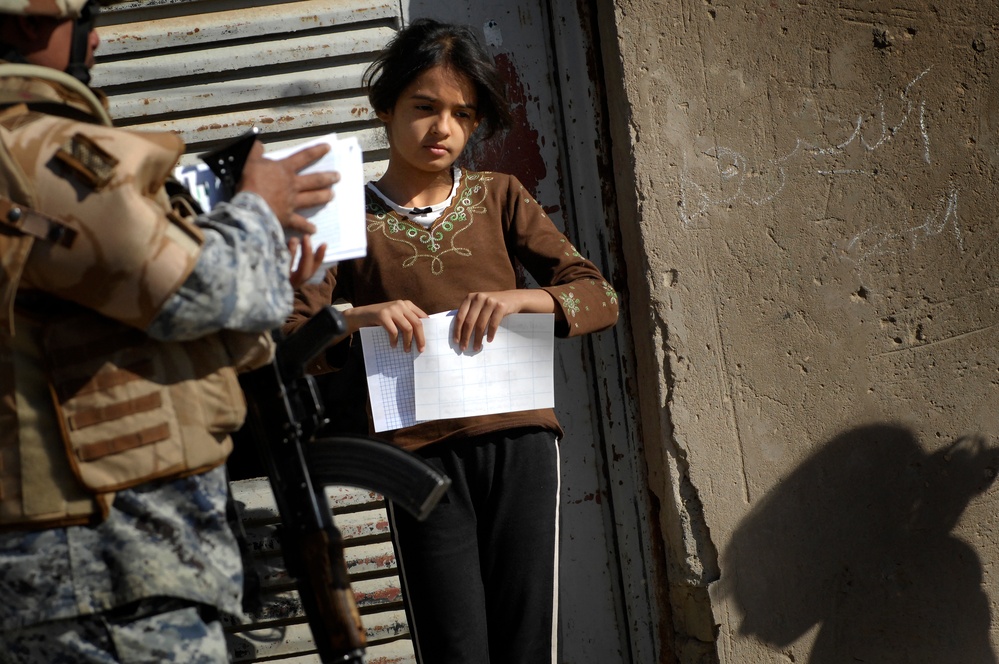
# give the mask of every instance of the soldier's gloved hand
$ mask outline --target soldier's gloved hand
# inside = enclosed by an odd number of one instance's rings
[[[284,228],[304,234],[314,233],[316,227],[295,211],[325,204],[333,198],[332,186],[341,179],[338,173],[331,171],[300,174],[301,170],[316,162],[330,149],[328,145],[318,145],[301,150],[281,160],[273,160],[265,158],[262,144],[258,141],[254,145],[246,162],[238,190],[256,193],[266,201]]]

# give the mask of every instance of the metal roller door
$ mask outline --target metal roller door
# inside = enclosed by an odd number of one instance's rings
[[[413,664],[415,660],[411,643],[385,508],[380,496],[366,491],[331,486],[327,491],[337,525],[344,537],[346,558],[352,585],[366,631],[368,644],[365,664]],[[264,608],[245,623],[227,625],[232,662],[240,663],[262,661],[301,664],[318,662],[309,628],[305,622],[299,599],[285,571],[275,533],[279,520],[268,481],[261,479],[233,482],[232,487],[264,591]]]
[[[388,145],[361,89],[361,75],[373,57],[399,27],[401,19],[399,3],[368,0],[147,0],[115,4],[103,11],[98,31],[102,39],[93,83],[109,96],[111,113],[118,125],[140,129],[177,131],[188,144],[187,164],[196,160],[194,155],[237,136],[254,124],[263,130],[262,141],[275,148],[332,132],[357,137],[374,172]]]

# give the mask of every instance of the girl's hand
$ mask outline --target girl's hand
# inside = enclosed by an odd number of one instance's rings
[[[300,245],[302,253],[297,266],[290,274],[290,281],[293,289],[297,289],[310,279],[322,265],[326,249],[326,244],[321,244],[313,253],[311,243],[311,236],[305,235],[300,239],[293,236],[288,242],[288,247],[293,261]]]
[[[553,313],[556,309],[554,301],[548,292],[540,289],[517,289],[504,291],[469,293],[459,308],[454,323],[453,342],[457,344],[463,353],[472,342],[475,351],[481,350],[484,337],[487,342],[492,342],[500,323],[506,315],[514,313]]]
[[[421,352],[425,349],[425,338],[421,318],[429,317],[424,311],[407,299],[351,308],[343,312],[351,333],[355,332],[363,327],[381,326],[388,332],[391,346],[395,348],[401,335],[404,352],[410,352],[415,341],[417,350]]]

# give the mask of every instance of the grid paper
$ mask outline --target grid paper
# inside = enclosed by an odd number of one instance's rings
[[[360,330],[369,397],[375,431],[379,432],[409,426],[416,423],[414,391],[413,352],[409,353],[404,352],[400,341],[397,348],[392,348],[389,341],[388,333],[382,327],[365,327]]]
[[[550,314],[513,314],[503,319],[492,342],[484,342],[482,350],[459,352],[450,339],[453,314],[439,314],[422,320],[427,344],[423,353],[407,353],[400,347],[391,349],[386,331],[381,327],[362,328],[361,335],[375,432],[413,425],[420,421],[491,414],[554,407],[553,362],[554,316]]]
[[[504,317],[492,342],[483,342],[483,348],[475,353],[470,347],[462,354],[451,340],[450,317],[424,326],[427,343],[425,351],[414,359],[416,415],[419,420],[446,419],[553,407],[553,339],[554,317],[550,314],[518,314]]]

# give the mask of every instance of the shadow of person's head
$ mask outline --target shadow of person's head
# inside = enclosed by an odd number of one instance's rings
[[[921,632],[934,622],[943,630],[962,620],[961,633],[971,629],[985,645],[968,645],[975,653],[987,647],[989,612],[980,589],[981,567],[972,549],[950,534],[971,498],[989,488],[999,464],[999,452],[979,438],[961,438],[940,451],[927,454],[910,431],[893,425],[872,425],[849,430],[823,445],[760,500],[738,526],[722,555],[721,593],[732,598],[743,616],[738,631],[779,647],[787,647],[816,626],[821,626],[809,662],[855,661],[904,662],[966,661],[993,662],[995,658],[936,659]],[[914,635],[927,656],[913,661],[907,654]],[[879,659],[858,642],[876,640]]]

